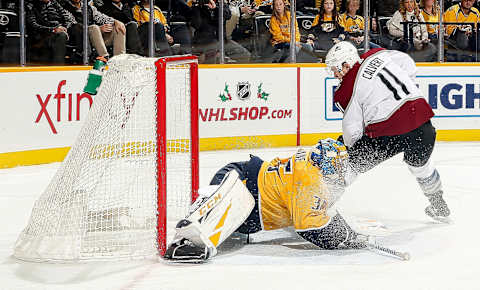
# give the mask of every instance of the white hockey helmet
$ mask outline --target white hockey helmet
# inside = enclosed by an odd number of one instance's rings
[[[332,67],[336,67],[337,71],[342,71],[342,67],[344,63],[349,64],[351,68],[356,62],[360,62],[361,60],[358,54],[357,50],[353,44],[347,41],[341,41],[333,46],[327,53],[325,62],[329,71]]]

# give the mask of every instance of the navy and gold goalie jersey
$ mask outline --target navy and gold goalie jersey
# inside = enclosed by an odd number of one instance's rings
[[[284,159],[276,158],[272,161],[263,163],[258,175],[260,219],[264,230],[272,230],[292,226],[298,231],[305,231],[313,229],[320,229],[329,223],[332,217],[328,215],[327,211],[338,197],[325,182],[334,175],[338,177],[338,169],[342,160],[347,158],[345,146],[334,143],[335,156],[319,152],[317,148],[307,151],[301,149],[292,157]]]
[[[286,158],[278,158],[265,162],[256,156],[250,155],[250,161],[230,163],[218,170],[209,185],[221,185],[227,173],[232,170],[236,170],[255,200],[255,205],[250,214],[236,231],[244,234],[255,233],[261,230],[273,230],[293,226],[297,234],[306,240],[324,249],[334,249],[340,247],[362,247],[366,245],[357,243],[357,233],[353,231],[333,206],[343,193],[346,186],[352,182],[356,175],[348,163],[348,154],[344,143],[329,138],[321,140],[312,148],[307,151],[300,148],[293,156]]]

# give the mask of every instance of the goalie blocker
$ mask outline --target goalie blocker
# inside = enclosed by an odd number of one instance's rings
[[[337,141],[326,139],[307,151],[300,149],[292,157],[283,159],[278,158],[266,163],[258,157],[250,155],[250,161],[230,163],[219,170],[211,180],[210,186],[203,188],[199,191],[200,196],[191,208],[190,214],[178,222],[174,241],[168,246],[164,259],[182,262],[200,262],[216,255],[218,246],[234,232],[249,234],[264,230],[272,230],[292,226],[302,238],[324,249],[351,248],[363,248],[368,237],[355,233],[333,206],[343,193],[345,185],[345,178],[350,170],[345,146]]]

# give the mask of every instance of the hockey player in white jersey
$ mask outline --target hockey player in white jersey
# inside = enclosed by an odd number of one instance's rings
[[[350,163],[356,173],[363,173],[395,155],[403,153],[404,160],[411,172],[416,178],[423,192],[430,202],[425,210],[426,214],[434,219],[445,222],[449,219],[450,211],[442,196],[443,192],[439,173],[435,168],[430,158],[435,142],[436,132],[430,120],[434,115],[433,111],[422,95],[415,82],[417,68],[414,62],[407,54],[397,51],[380,48],[373,49],[359,56],[355,47],[348,42],[340,42],[333,46],[329,51],[326,57],[326,65],[341,82],[334,95],[334,101],[336,105],[344,114],[342,123],[343,139],[348,151]]]

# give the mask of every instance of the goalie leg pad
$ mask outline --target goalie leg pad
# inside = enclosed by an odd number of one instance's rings
[[[216,248],[238,228],[247,218],[254,207],[255,201],[251,194],[243,183],[239,178],[239,174],[235,169],[226,174],[222,182],[209,198],[203,198],[201,202],[194,204],[192,211],[186,218],[178,223],[176,229],[177,235],[175,240],[181,238],[185,238],[198,246],[206,246],[209,250],[212,256],[216,254]]]

